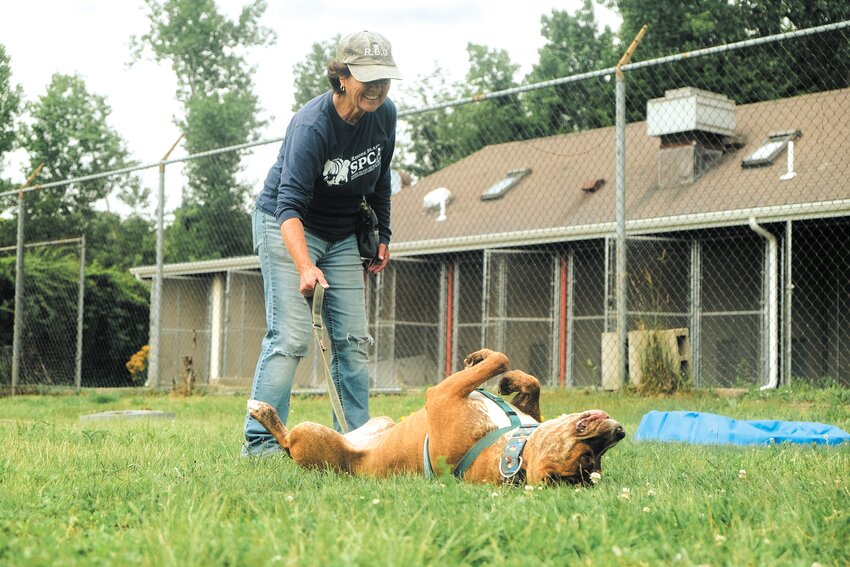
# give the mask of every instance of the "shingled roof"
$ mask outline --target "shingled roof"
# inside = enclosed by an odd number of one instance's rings
[[[743,145],[724,154],[720,161],[692,184],[665,189],[658,185],[659,138],[648,137],[646,121],[626,125],[626,216],[629,233],[660,232],[743,224],[752,216],[763,222],[850,214],[850,88],[736,107],[736,137]],[[405,189],[393,197],[393,250],[405,255],[594,238],[615,234],[615,129],[607,128],[488,146]],[[741,168],[741,161],[759,147],[771,132],[797,130],[802,134],[795,142],[795,169],[798,176],[786,181],[779,179],[786,170],[785,153],[767,167]],[[423,197],[438,187],[447,187],[453,196],[444,221],[436,222],[438,211],[423,209]],[[481,200],[481,194],[514,170],[532,170],[498,200]]]

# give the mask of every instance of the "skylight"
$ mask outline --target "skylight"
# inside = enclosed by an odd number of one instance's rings
[[[770,133],[765,141],[751,154],[743,160],[741,164],[743,168],[751,168],[772,165],[774,161],[786,147],[789,141],[796,139],[801,134],[799,130]]]
[[[505,193],[513,187],[524,177],[531,172],[530,168],[512,170],[507,172],[506,176],[484,191],[480,196],[481,200],[494,200],[503,197]]]

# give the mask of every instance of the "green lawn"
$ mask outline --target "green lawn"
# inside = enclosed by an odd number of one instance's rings
[[[81,395],[0,398],[0,565],[182,565],[402,565],[754,565],[845,566],[850,564],[850,446],[709,447],[633,442],[631,437],[645,411],[681,409],[707,411],[744,419],[782,419],[831,423],[850,432],[850,389],[793,389],[724,399],[709,393],[654,399],[586,391],[545,392],[542,403],[544,417],[598,407],[622,422],[629,436],[606,455],[602,479],[594,488],[561,487],[538,490],[457,483],[451,478],[431,481],[412,476],[382,480],[349,477],[301,469],[284,459],[244,460],[238,456],[246,395],[197,395],[188,399],[141,393],[85,392]],[[79,421],[80,414],[119,409],[151,409],[176,412],[176,420]],[[424,395],[373,397],[372,415],[404,416],[422,405]],[[290,424],[306,420],[330,422],[327,399],[294,399]]]

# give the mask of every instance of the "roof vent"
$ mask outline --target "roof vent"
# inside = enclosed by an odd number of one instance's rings
[[[666,90],[663,98],[649,100],[647,104],[647,135],[652,136],[666,136],[697,131],[716,134],[729,137],[735,133],[735,103],[726,96],[691,87]]]
[[[647,101],[647,134],[660,137],[660,146],[658,168],[658,184],[660,188],[676,187],[690,184],[697,180],[719,161],[728,149],[727,139],[735,135],[735,103],[725,96],[694,88],[688,87],[665,91],[665,97]]]
[[[531,172],[531,168],[509,170],[506,176],[484,191],[480,197],[482,201],[499,199],[502,197],[524,177]]]
[[[585,181],[581,186],[581,190],[588,193],[593,193],[600,189],[605,183],[605,179],[601,178],[590,178]]]
[[[439,222],[446,221],[446,207],[454,199],[452,192],[448,189],[444,187],[440,187],[433,190],[426,194],[423,199],[423,207],[427,210],[439,210],[439,214],[435,221]]]

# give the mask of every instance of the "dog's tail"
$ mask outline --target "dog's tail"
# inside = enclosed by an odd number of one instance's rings
[[[269,431],[284,451],[289,452],[289,446],[288,431],[280,419],[279,415],[275,409],[267,403],[252,399],[247,402],[247,407],[250,415],[255,419]]]
[[[517,370],[512,370],[505,373],[499,382],[499,393],[504,396],[515,394],[510,403],[514,406],[539,422],[542,421],[539,405],[540,391],[540,384],[537,378],[524,372]]]

